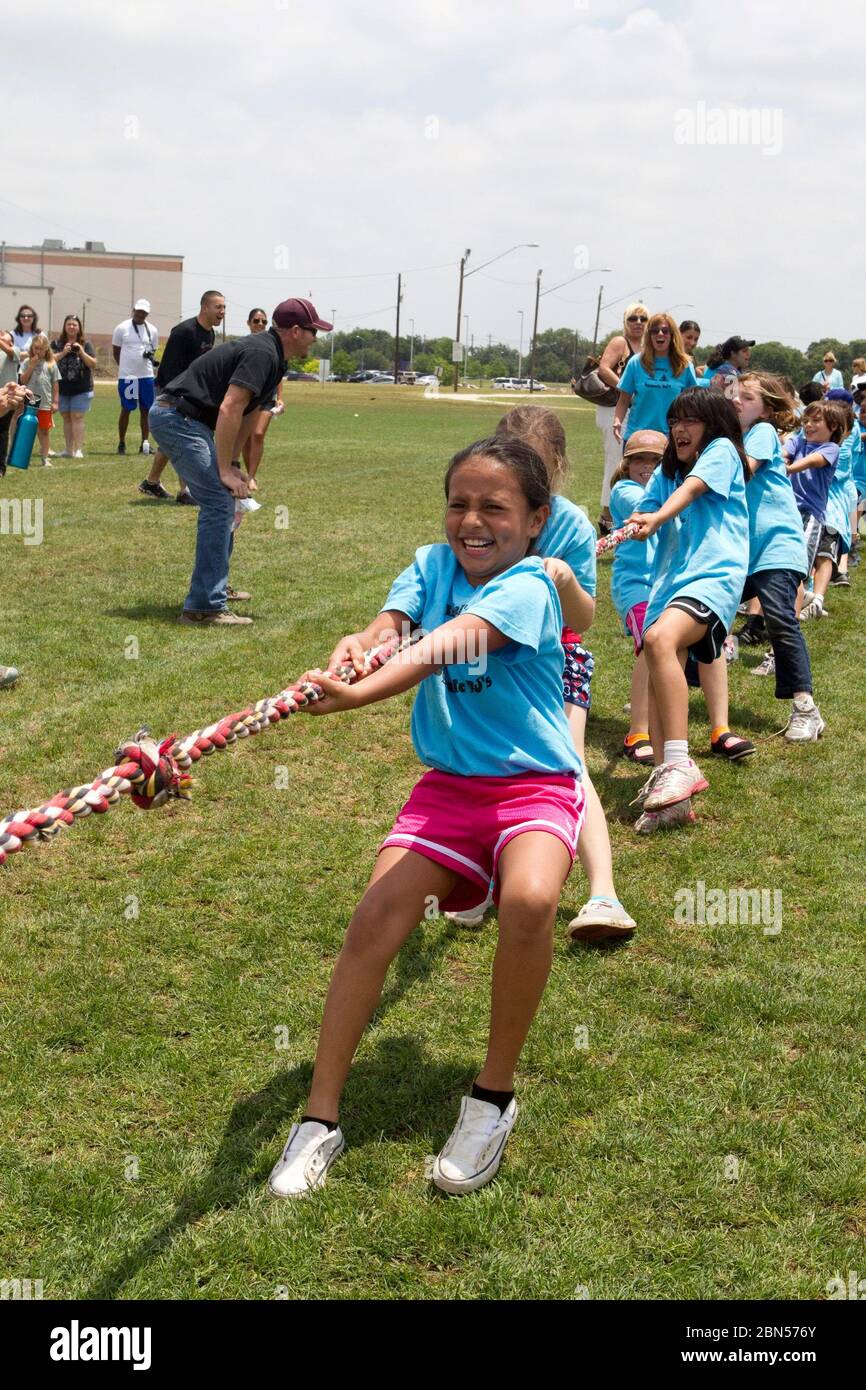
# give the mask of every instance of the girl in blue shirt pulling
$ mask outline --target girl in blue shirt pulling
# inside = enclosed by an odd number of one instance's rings
[[[651,589],[644,620],[643,643],[649,675],[649,736],[656,754],[662,757],[636,800],[650,818],[675,805],[683,808],[683,820],[693,819],[689,799],[709,785],[688,752],[688,688],[684,667],[689,651],[699,663],[717,663],[740,601],[748,566],[748,512],[745,489],[749,473],[737,412],[722,393],[698,388],[681,393],[668,410],[670,438],[662,460],[649,481],[644,497],[628,520],[637,526],[636,540],[659,535]]]
[[[358,1043],[378,1003],[390,963],[431,907],[463,909],[482,903],[491,884],[497,906],[499,938],[493,970],[489,1037],[485,1060],[461,1106],[455,1129],[432,1164],[432,1182],[445,1193],[466,1193],[489,1182],[497,1171],[517,1112],[513,1091],[515,1068],[550,972],[556,907],[575,855],[584,809],[581,770],[563,704],[562,611],[556,585],[532,549],[550,515],[551,497],[545,466],[536,452],[519,439],[493,437],[470,446],[453,457],[445,478],[447,543],[424,546],[392,586],[384,607],[363,632],[342,639],[331,656],[330,668],[351,661],[361,672],[363,650],[409,629],[427,634],[355,685],[345,686],[316,671],[309,673],[327,696],[309,709],[325,716],[378,702],[418,686],[412,717],[412,738],[420,760],[428,766],[380,848],[368,887],[353,916],[329,986],[308,1103],[270,1176],[269,1189],[276,1196],[299,1196],[321,1186],[345,1143],[338,1123],[340,1098]]]

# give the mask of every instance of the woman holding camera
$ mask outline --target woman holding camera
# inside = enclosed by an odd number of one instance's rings
[[[59,408],[63,421],[65,448],[60,457],[84,458],[83,447],[86,414],[90,409],[93,398],[93,370],[97,364],[93,344],[83,338],[83,327],[79,317],[71,313],[64,320],[60,338],[51,343],[60,374],[59,395]]]

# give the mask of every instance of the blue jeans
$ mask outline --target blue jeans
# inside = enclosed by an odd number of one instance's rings
[[[801,576],[792,571],[775,569],[758,572],[748,577],[743,594],[746,599],[757,597],[760,601],[775,661],[776,699],[790,699],[795,693],[806,692],[811,694],[813,689],[810,663],[801,625],[796,617],[795,608],[796,598]]]
[[[159,447],[167,456],[199,506],[195,561],[189,592],[184,603],[185,611],[206,612],[226,610],[229,566],[233,546],[234,496],[219,480],[213,432],[204,424],[179,414],[175,409],[154,403],[149,414],[151,432]]]

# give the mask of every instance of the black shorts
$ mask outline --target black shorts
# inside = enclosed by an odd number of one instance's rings
[[[839,558],[844,551],[841,534],[832,527],[823,526],[817,548],[816,558],[829,558],[834,566],[838,566]]]
[[[681,596],[671,601],[667,606],[679,609],[685,612],[696,621],[706,625],[706,633],[701,639],[689,646],[688,650],[697,661],[710,665],[721,655],[727,631],[719,616],[705,604],[688,596]]]

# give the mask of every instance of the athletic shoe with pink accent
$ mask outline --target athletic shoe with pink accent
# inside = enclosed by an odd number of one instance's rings
[[[691,799],[687,799],[654,811],[645,811],[634,825],[637,833],[650,834],[656,831],[694,822],[696,818],[691,803]]]
[[[689,759],[686,764],[662,764],[655,781],[643,802],[643,809],[647,811],[656,810],[683,801],[708,788],[708,783],[693,760]]]

